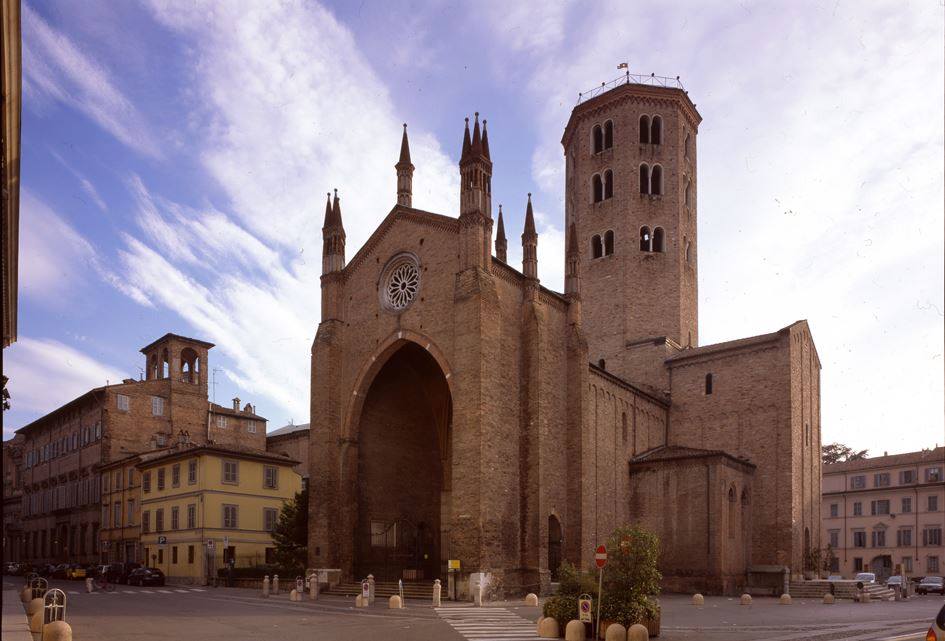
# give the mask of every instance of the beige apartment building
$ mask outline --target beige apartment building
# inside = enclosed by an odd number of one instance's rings
[[[945,446],[929,450],[884,456],[823,466],[823,529],[825,540],[834,551],[832,571],[848,578],[861,571],[875,572],[879,578],[888,577],[901,563],[903,573],[910,577],[942,574],[945,570],[945,547],[942,540],[945,527]]]

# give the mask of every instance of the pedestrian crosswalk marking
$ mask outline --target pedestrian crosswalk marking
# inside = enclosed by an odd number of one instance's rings
[[[436,608],[437,614],[447,622],[455,630],[465,638],[471,641],[484,641],[492,639],[504,641],[528,641],[539,639],[537,635],[536,624],[513,613],[503,608],[485,607],[447,607],[445,608]]]
[[[188,591],[189,590],[180,589],[176,589],[175,592],[182,593],[187,593]]]
[[[205,590],[204,589],[196,588],[192,588],[191,591],[196,592],[205,592]]]
[[[151,591],[143,590],[139,591],[144,594],[153,594],[153,592]]]

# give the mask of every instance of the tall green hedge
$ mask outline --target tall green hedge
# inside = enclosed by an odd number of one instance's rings
[[[625,526],[613,531],[607,545],[608,559],[603,576],[603,595],[600,605],[601,620],[622,623],[625,627],[657,618],[660,610],[654,598],[659,594],[661,577],[658,569],[659,541],[655,535],[637,526]],[[577,601],[582,592],[589,594],[595,599],[594,614],[596,619],[597,603],[598,572],[596,568],[583,571],[566,562],[561,568],[558,595],[547,600],[543,609],[544,616],[555,618],[562,627],[578,616]]]

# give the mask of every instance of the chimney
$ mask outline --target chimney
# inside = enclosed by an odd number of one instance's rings
[[[247,402],[242,410],[246,413],[253,413],[253,406],[249,403]]]
[[[240,407],[240,398],[236,397],[232,399],[233,406],[232,404],[232,406],[234,410],[239,411]]]

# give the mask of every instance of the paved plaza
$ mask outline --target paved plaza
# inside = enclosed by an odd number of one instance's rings
[[[50,585],[64,590],[68,596],[67,618],[77,641],[145,641],[171,638],[180,640],[227,641],[276,638],[280,641],[351,640],[485,641],[495,639],[514,641],[536,639],[534,624],[541,610],[514,603],[495,604],[484,608],[448,603],[437,609],[425,602],[408,600],[405,610],[386,610],[386,600],[379,599],[371,609],[355,610],[352,599],[324,595],[316,602],[291,603],[286,593],[263,600],[257,591],[247,589],[170,586],[164,588],[120,586],[112,593],[85,593],[83,582],[53,581]],[[775,599],[756,598],[752,606],[740,606],[735,598],[708,597],[704,607],[695,608],[685,596],[672,595],[661,598],[663,613],[661,640],[766,641],[905,641],[923,639],[929,623],[944,601],[940,596],[919,596],[908,601],[859,604],[844,601],[830,607],[811,600],[795,600],[791,606],[780,606]],[[21,577],[3,577],[4,603],[18,599]],[[8,625],[9,608],[5,608],[4,627]],[[21,609],[15,615],[25,619]]]

